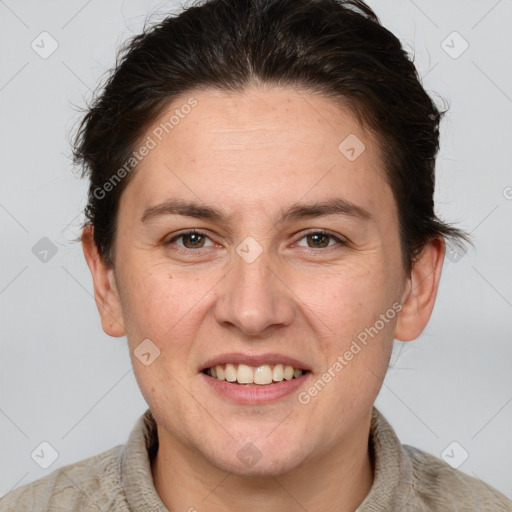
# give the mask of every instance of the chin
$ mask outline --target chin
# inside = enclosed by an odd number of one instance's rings
[[[239,441],[235,449],[227,451],[225,443],[212,453],[210,449],[208,454],[202,453],[215,466],[224,471],[241,476],[261,477],[278,476],[293,470],[307,459],[303,444],[291,441],[274,443],[262,440],[261,442]],[[296,448],[292,449],[295,444]]]

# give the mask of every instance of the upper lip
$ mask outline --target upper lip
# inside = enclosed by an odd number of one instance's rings
[[[242,353],[226,353],[208,359],[203,365],[200,371],[210,368],[217,365],[222,365],[227,363],[240,364],[256,367],[267,364],[270,365],[274,365],[278,364],[289,365],[295,368],[311,371],[310,367],[305,363],[294,358],[280,354],[274,353],[269,353],[253,355],[250,355]]]

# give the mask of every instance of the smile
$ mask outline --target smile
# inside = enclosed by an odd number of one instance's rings
[[[241,385],[256,385],[263,386],[284,381],[288,381],[302,377],[308,371],[300,368],[296,368],[290,365],[277,364],[273,365],[269,364],[265,364],[257,366],[252,366],[244,364],[226,363],[227,364],[217,365],[204,369],[203,373],[215,379]]]

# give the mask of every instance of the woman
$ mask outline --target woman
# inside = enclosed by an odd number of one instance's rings
[[[126,445],[55,471],[51,475],[11,492],[0,503],[0,510],[225,511],[229,510],[350,511],[512,510],[512,503],[497,491],[419,449],[401,445],[390,425],[373,405],[387,371],[393,340],[415,340],[427,325],[435,302],[445,251],[445,238],[461,245],[469,236],[434,216],[434,163],[439,146],[440,113],[421,85],[415,69],[396,37],[383,27],[371,9],[360,0],[210,0],[169,18],[131,40],[106,86],[85,117],[77,135],[74,155],[91,182],[82,239],[84,252],[94,283],[95,296],[104,331],[113,337],[127,336],[134,372],[149,409],[137,422]]]

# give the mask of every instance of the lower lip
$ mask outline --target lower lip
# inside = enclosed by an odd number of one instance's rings
[[[284,380],[280,382],[267,385],[242,385],[220,380],[209,376],[203,373],[200,374],[207,384],[213,388],[217,393],[230,399],[239,404],[261,404],[271,402],[288,395],[295,391],[308,380],[309,372],[302,376],[288,381]]]

